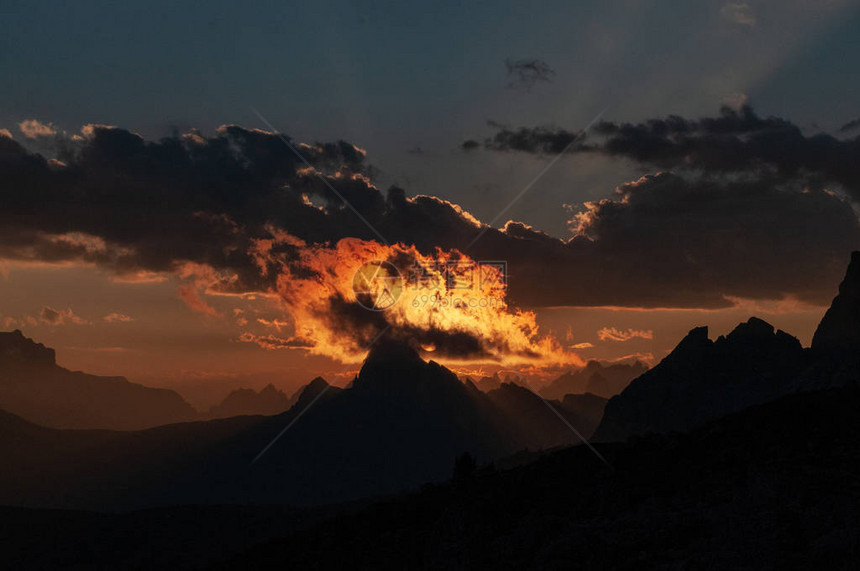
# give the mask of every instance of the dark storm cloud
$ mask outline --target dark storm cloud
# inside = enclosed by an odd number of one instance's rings
[[[805,301],[822,304],[829,301],[850,252],[860,246],[860,227],[851,205],[839,196],[824,190],[798,191],[774,181],[721,182],[696,180],[665,173],[621,186],[613,198],[587,204],[573,221],[576,237],[565,242],[521,223],[509,222],[503,230],[489,229],[467,254],[478,260],[507,260],[509,271],[509,294],[515,303],[538,306],[567,305],[599,305],[699,307],[725,307],[733,304],[727,297],[771,298],[794,296]],[[411,243],[428,252],[432,247],[463,248],[475,234],[476,227],[451,205],[430,197],[407,199],[401,190],[390,194],[387,232],[391,239]]]
[[[273,134],[231,126],[220,127],[218,134],[207,139],[196,132],[151,143],[126,130],[99,126],[88,126],[83,137],[67,138],[58,151],[65,166],[59,168],[8,138],[0,137],[0,194],[4,208],[0,212],[0,252],[6,259],[35,259],[49,261],[76,259],[111,267],[119,273],[139,271],[171,271],[177,262],[190,261],[238,271],[244,287],[262,286],[258,272],[249,262],[246,253],[252,238],[268,235],[266,224],[288,227],[308,240],[324,240],[333,237],[325,227],[339,222],[341,204],[317,178],[301,170],[306,166]],[[332,171],[341,192],[353,202],[369,209],[381,208],[382,198],[379,192],[371,191],[359,177],[367,171],[363,151],[343,142],[298,147],[311,164],[322,171]],[[317,195],[324,201],[338,204],[325,213],[307,202],[302,194]],[[344,223],[347,230],[356,222],[351,218]]]
[[[760,117],[747,105],[738,110],[724,106],[718,116],[694,120],[674,116],[637,123],[600,122],[585,141],[571,152],[594,152],[630,159],[645,165],[717,176],[738,175],[815,186],[839,184],[856,199],[860,198],[860,139],[839,139],[826,134],[805,135],[799,127],[784,119],[773,117]],[[516,151],[539,154],[559,152],[564,149],[563,142],[573,140],[577,134],[563,129],[542,127],[513,129],[498,127],[495,135],[482,141],[485,149],[500,151]]]
[[[718,182],[686,179],[669,173],[647,176],[619,187],[616,197],[591,203],[574,219],[578,240],[588,240],[589,260],[602,260],[605,287],[616,293],[626,306],[635,297],[659,305],[666,289],[697,304],[719,306],[725,296],[748,298],[777,297],[782,294],[817,303],[826,302],[839,278],[850,250],[860,245],[860,231],[855,213],[842,198],[823,190],[796,191],[771,181]],[[631,297],[630,283],[637,283],[638,293]]]
[[[542,127],[513,129],[490,122],[489,125],[498,129],[497,133],[492,137],[484,140],[483,146],[489,150],[500,151],[516,151],[540,154],[558,154],[562,152],[581,136],[581,132],[572,132],[551,127]],[[466,150],[479,147],[481,145],[475,141],[465,141],[462,146]],[[575,150],[587,150],[588,146],[580,145]]]
[[[505,65],[509,81],[508,88],[523,88],[530,89],[540,82],[551,82],[556,73],[546,62],[538,59],[522,59],[518,60],[506,59]]]
[[[356,350],[361,350],[371,344],[380,333],[385,332],[389,338],[394,338],[422,345],[433,345],[436,353],[451,358],[475,359],[492,357],[491,353],[487,352],[484,341],[473,334],[465,331],[448,331],[431,327],[419,327],[407,324],[390,325],[384,312],[369,312],[357,304],[349,302],[341,297],[335,295],[330,301],[326,312],[318,316],[328,322],[330,326],[340,332],[344,338],[352,339]]]
[[[807,136],[792,122],[776,117],[759,117],[750,107],[726,108],[715,117],[692,120],[674,116],[637,123],[600,122],[584,142],[572,148],[571,152],[601,153],[676,172],[647,177],[620,187],[616,198],[590,203],[573,220],[576,237],[562,246],[551,246],[551,238],[535,234],[530,240],[554,254],[533,253],[533,260],[553,259],[552,270],[543,270],[536,261],[529,271],[543,276],[547,304],[573,297],[587,304],[661,305],[674,295],[674,303],[716,307],[727,304],[726,297],[778,297],[783,294],[818,303],[826,301],[839,274],[849,251],[860,246],[857,217],[849,202],[826,188],[860,199],[860,138],[845,140],[822,134]],[[487,150],[550,154],[561,152],[579,133],[546,127],[512,129],[495,125],[496,133],[480,144]],[[524,241],[531,230],[521,225],[509,225],[507,232]],[[584,287],[575,274],[600,284],[601,289]],[[512,294],[517,294],[517,280],[511,280]]]
[[[200,267],[215,269],[218,290],[241,292],[272,288],[279,267],[265,265],[273,257],[253,255],[261,239],[271,239],[280,229],[308,243],[333,242],[349,236],[375,241],[377,235],[329,188],[334,186],[387,241],[413,244],[423,253],[467,247],[481,229],[480,223],[456,205],[432,196],[408,196],[404,189],[393,187],[383,194],[370,183],[364,152],[347,143],[296,145],[314,167],[310,170],[273,134],[228,125],[209,138],[195,132],[150,143],[123,129],[90,126],[83,137],[64,145],[59,167],[6,137],[0,137],[0,258],[10,260],[83,261],[133,276],[137,272],[171,272],[200,279]],[[848,201],[817,187],[801,188],[789,183],[779,169],[757,169],[758,177],[732,181],[663,174],[622,186],[614,198],[587,204],[574,220],[576,237],[561,241],[516,221],[488,231],[465,253],[477,260],[507,260],[511,302],[528,306],[595,305],[725,307],[728,297],[778,298],[786,294],[822,304],[829,299],[850,251],[860,246],[857,220]],[[671,141],[681,133],[761,133],[761,121],[776,128],[782,123],[748,114],[725,115],[707,126],[673,119],[648,127],[649,136]],[[271,240],[279,260],[293,265],[302,246],[289,240]],[[626,127],[604,124],[603,132],[619,141]],[[468,343],[426,338],[436,346],[469,347]],[[369,325],[367,311],[349,327],[360,329]],[[563,141],[541,143],[543,152],[552,149]],[[657,154],[668,162],[676,153],[663,150]],[[301,276],[301,267],[291,267],[292,275]]]

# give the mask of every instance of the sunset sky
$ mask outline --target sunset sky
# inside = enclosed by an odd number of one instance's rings
[[[222,397],[226,387],[274,384],[291,389],[319,374],[344,383],[357,368],[363,348],[385,327],[435,350],[426,355],[465,373],[515,367],[547,376],[591,358],[660,360],[693,326],[708,325],[714,338],[754,314],[797,336],[807,346],[854,249],[860,248],[860,167],[850,160],[860,145],[860,42],[860,3],[834,0],[662,3],[655,2],[426,4],[421,12],[392,1],[233,4],[117,3],[5,2],[0,11],[0,66],[6,79],[0,97],[0,324],[56,348],[61,366],[176,388],[202,402],[208,389]],[[457,250],[475,261],[506,261],[508,290],[471,293],[504,301],[496,310],[446,313],[405,306],[364,314],[350,297],[353,274],[362,262],[389,258],[405,270],[417,260],[460,260]]]

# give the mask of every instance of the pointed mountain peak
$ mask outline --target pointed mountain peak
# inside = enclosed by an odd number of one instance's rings
[[[311,382],[306,385],[305,390],[312,387],[317,388],[323,388],[330,384],[322,377],[317,375]]]
[[[747,341],[757,339],[769,338],[773,336],[775,331],[774,326],[759,318],[752,316],[749,320],[736,326],[734,330],[728,334],[727,339],[732,340],[736,340]]]
[[[303,406],[309,403],[324,391],[328,391],[330,387],[329,383],[320,376],[317,376],[300,390],[298,397],[296,401],[297,405]]]
[[[272,383],[269,383],[259,391],[259,395],[269,395],[281,393]]]
[[[372,378],[376,382],[395,377],[402,378],[404,374],[419,372],[428,365],[420,356],[416,349],[409,343],[405,341],[383,337],[372,346],[360,370],[355,383],[356,387],[366,384],[368,380]]]
[[[860,351],[860,251],[854,251],[852,255],[845,277],[839,287],[839,292],[826,312],[813,337],[812,348],[818,351],[845,350]]]
[[[424,363],[416,349],[409,343],[405,341],[383,337],[376,342],[370,349],[362,367],[362,372],[365,368],[375,366],[381,364],[388,366],[395,364],[407,365],[408,364],[414,365],[420,363]]]
[[[433,361],[426,362],[421,358],[414,345],[407,340],[385,339],[379,340],[370,351],[354,383],[354,389],[360,390],[378,391],[382,394],[411,393],[418,391],[443,392],[453,386],[460,391],[464,386],[452,371]]]

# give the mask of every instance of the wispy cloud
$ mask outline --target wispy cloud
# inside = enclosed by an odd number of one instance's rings
[[[249,343],[254,343],[263,348],[268,350],[283,349],[307,349],[314,346],[314,341],[296,336],[284,338],[273,335],[256,335],[250,332],[244,332],[239,336],[239,341]]]
[[[505,64],[509,81],[508,88],[521,88],[530,89],[540,82],[551,82],[556,73],[547,63],[539,59],[522,59],[518,60],[506,59]]]
[[[266,327],[272,328],[280,332],[283,327],[287,327],[291,324],[289,321],[281,320],[274,318],[269,320],[262,318],[258,318],[257,322]]]
[[[218,316],[217,310],[208,304],[200,297],[197,284],[192,283],[179,286],[178,291],[178,295],[183,302],[191,309],[196,312],[212,316]]]
[[[104,316],[103,320],[109,323],[122,322],[129,322],[134,321],[133,317],[120,313],[115,312]]]
[[[649,339],[653,339],[653,330],[638,330],[630,328],[626,330],[621,330],[614,327],[604,327],[597,332],[598,338],[602,341],[610,340],[611,341],[624,342],[636,338]]]

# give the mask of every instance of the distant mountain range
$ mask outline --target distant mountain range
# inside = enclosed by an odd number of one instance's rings
[[[27,338],[19,330],[0,333],[0,409],[25,418],[42,426],[58,428],[107,428],[119,430],[136,430],[165,424],[192,420],[198,417],[197,412],[174,391],[147,387],[127,381],[124,377],[104,377],[69,370],[55,364],[55,351]]]
[[[609,398],[621,392],[633,380],[647,371],[649,367],[638,360],[632,363],[602,363],[596,360],[591,360],[581,369],[569,371],[556,378],[540,391],[545,398],[554,399],[561,399],[568,394],[579,394],[590,393],[605,398]]]
[[[137,430],[174,423],[246,415],[273,415],[285,412],[298,402],[304,391],[308,389],[313,393],[327,383],[319,377],[289,396],[270,384],[259,391],[246,388],[235,389],[207,412],[198,412],[177,393],[169,389],[147,387],[120,377],[97,376],[66,369],[56,364],[55,351],[24,336],[20,329],[10,332],[0,332],[0,409],[42,426],[56,428],[84,429]]]
[[[457,456],[467,451],[485,462],[526,449],[537,450],[579,443],[579,439],[539,396],[520,386],[506,383],[486,394],[439,364],[423,361],[411,347],[383,339],[373,347],[356,379],[348,389],[337,390],[318,378],[303,391],[288,412],[273,416],[242,416],[217,420],[174,424],[135,432],[56,430],[37,426],[8,413],[0,417],[0,455],[8,460],[0,474],[0,504],[95,509],[124,509],[181,503],[239,503],[252,502],[318,504],[398,491],[447,478]],[[552,403],[566,421],[588,438],[596,426],[606,400],[592,396]],[[253,465],[254,457],[300,415],[300,419]]]
[[[707,327],[694,328],[662,362],[633,381],[621,394],[610,399],[594,439],[603,441],[622,440],[632,435],[687,430],[724,415],[792,393],[827,388],[860,385],[860,252],[854,252],[838,294],[816,330],[811,348],[805,350],[796,338],[757,318],[738,325],[729,335],[710,341]]]
[[[340,388],[332,387],[321,377],[317,377],[308,384],[302,387],[290,397],[270,384],[258,391],[246,388],[235,389],[218,405],[211,407],[207,415],[208,418],[225,418],[243,415],[273,415],[285,412],[300,401],[307,401],[323,390],[338,392]]]
[[[480,390],[486,392],[500,388],[503,383],[517,383],[518,379],[516,375],[505,374],[504,376],[497,371],[490,376],[482,376],[474,380],[470,377],[465,377],[462,381],[471,383]]]

